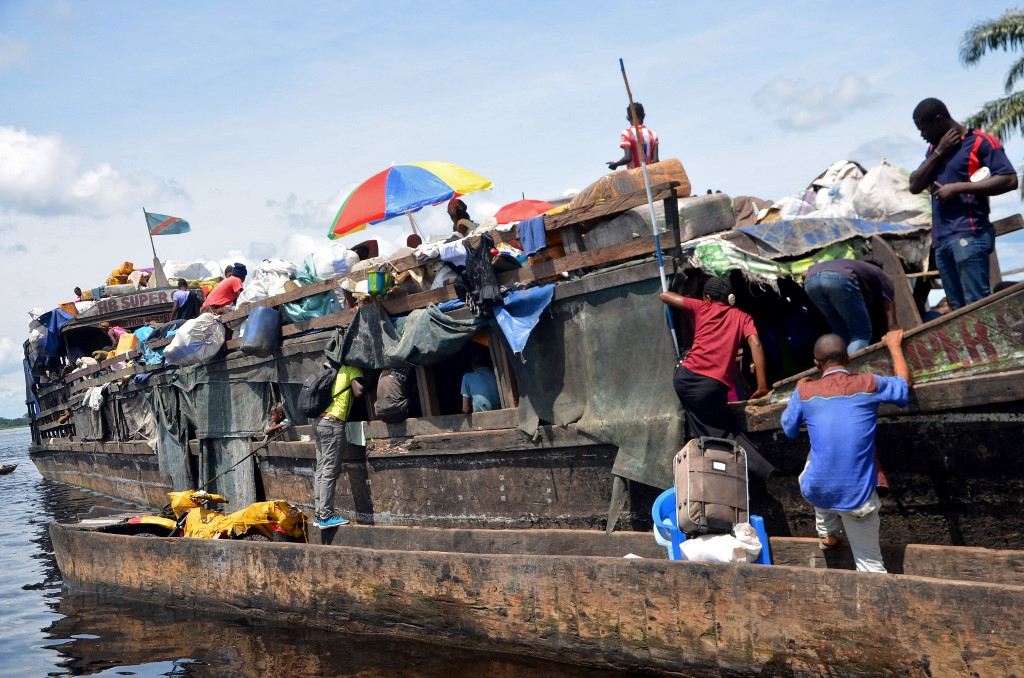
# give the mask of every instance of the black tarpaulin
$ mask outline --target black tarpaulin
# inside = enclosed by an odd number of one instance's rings
[[[651,279],[553,302],[541,319],[523,353],[526,362],[512,360],[519,386],[520,427],[532,436],[541,422],[559,425],[576,424],[579,431],[598,440],[619,447],[612,473],[628,479],[664,489],[672,485],[671,460],[682,444],[684,433],[683,412],[671,384],[675,355],[666,320],[664,304],[658,299],[659,279]]]

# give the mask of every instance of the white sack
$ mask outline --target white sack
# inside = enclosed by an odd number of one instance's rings
[[[236,301],[236,306],[256,301],[283,293],[285,284],[296,269],[296,264],[283,259],[265,259],[256,269],[247,276],[244,287]]]
[[[359,257],[356,253],[339,243],[333,243],[318,248],[308,255],[312,269],[320,280],[325,280],[338,275],[349,273],[354,265],[359,261]]]
[[[814,199],[814,210],[803,216],[807,218],[857,218],[858,214],[854,206],[854,199],[860,179],[856,177],[848,177],[837,181],[828,189],[823,188],[818,190]]]
[[[212,313],[204,313],[196,318],[188,321],[180,327],[164,351],[165,362],[169,365],[186,365],[207,362],[217,354],[225,341],[225,328]]]
[[[930,202],[927,192],[916,195],[909,192],[909,175],[903,170],[891,166],[885,157],[881,164],[870,169],[860,182],[854,198],[854,207],[862,218],[906,225],[928,227],[932,223]]]
[[[689,538],[679,546],[684,559],[703,562],[734,563],[752,563],[759,557],[762,546],[754,528],[748,523],[739,523],[734,528],[734,534],[710,535],[703,535],[693,538]]]
[[[163,263],[163,269],[168,280],[179,278],[184,278],[187,280],[205,280],[223,276],[223,268],[218,263],[213,261],[201,262],[196,262],[169,260]]]

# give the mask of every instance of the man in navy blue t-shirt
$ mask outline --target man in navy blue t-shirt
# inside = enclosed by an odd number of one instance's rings
[[[921,135],[929,144],[925,161],[910,175],[910,191],[916,194],[930,189],[933,217],[933,241],[936,263],[950,307],[954,310],[989,295],[989,256],[994,248],[995,233],[989,218],[989,197],[1015,190],[1018,185],[1017,175],[1000,142],[994,137],[981,131],[967,128],[952,119],[944,103],[933,97],[919,102],[913,113],[913,120]]]

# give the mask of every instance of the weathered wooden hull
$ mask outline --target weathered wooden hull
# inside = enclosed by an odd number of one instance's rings
[[[918,576],[861,574],[842,570],[691,563],[620,557],[632,549],[652,556],[650,535],[622,535],[613,540],[598,532],[531,530],[480,531],[358,527],[339,530],[335,546],[125,537],[54,524],[50,530],[58,565],[70,589],[131,598],[155,604],[219,610],[326,628],[383,633],[575,663],[665,675],[710,676],[762,674],[802,676],[871,675],[931,676],[1010,675],[1024,671],[1024,586],[951,580]]]
[[[601,527],[607,522],[615,448],[605,445],[554,447],[537,445],[537,449],[499,450],[435,455],[413,454],[377,454],[353,447],[349,458],[343,461],[336,489],[335,505],[343,514],[368,524],[419,525],[438,527],[526,527],[588,529]],[[172,488],[170,478],[160,472],[156,455],[144,444],[55,442],[32,448],[31,458],[44,477],[153,507],[163,507]],[[258,466],[260,497],[285,498],[300,505],[313,497],[314,443],[275,443]],[[650,528],[650,506],[659,490],[636,484],[632,489],[620,520],[620,527]]]
[[[365,524],[458,527],[595,529],[605,527],[612,490],[613,448],[606,445],[500,451],[461,451],[435,455],[354,448],[352,457],[344,462],[337,486],[336,506],[345,515]],[[885,414],[878,424],[877,445],[892,490],[882,509],[882,530],[893,541],[1024,549],[1024,515],[1019,510],[1019,499],[1024,493],[1024,455],[1020,454],[1024,415],[1021,400],[935,412]],[[58,442],[33,448],[32,459],[45,477],[156,507],[164,506],[172,482],[158,470],[157,458],[145,444]],[[769,535],[813,536],[814,511],[800,493],[798,481],[810,447],[806,437],[791,441],[776,428],[748,434],[778,469],[767,485],[751,483],[756,510],[764,515]],[[302,504],[313,496],[312,481],[314,450],[312,442],[275,444],[258,467],[261,495]],[[632,483],[617,530],[650,530],[650,506],[660,490]],[[1015,381],[1015,373],[1004,373],[1004,379]]]

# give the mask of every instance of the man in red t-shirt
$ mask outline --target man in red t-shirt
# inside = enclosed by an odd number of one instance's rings
[[[684,408],[692,437],[716,437],[736,440],[746,451],[748,468],[759,477],[767,478],[775,468],[758,453],[757,449],[739,430],[727,407],[727,396],[732,387],[736,355],[742,341],[746,340],[750,348],[756,373],[757,390],[750,396],[751,400],[763,397],[770,392],[767,382],[765,354],[752,318],[745,312],[733,306],[735,300],[728,277],[720,276],[707,280],[701,301],[670,292],[664,292],[659,295],[663,302],[682,311],[693,321],[694,337],[692,346],[684,359],[676,367],[673,379],[674,388]]]
[[[218,312],[235,303],[243,287],[244,280],[247,275],[247,270],[244,264],[236,263],[232,267],[232,275],[224,279],[211,291],[203,305],[201,312]]]

